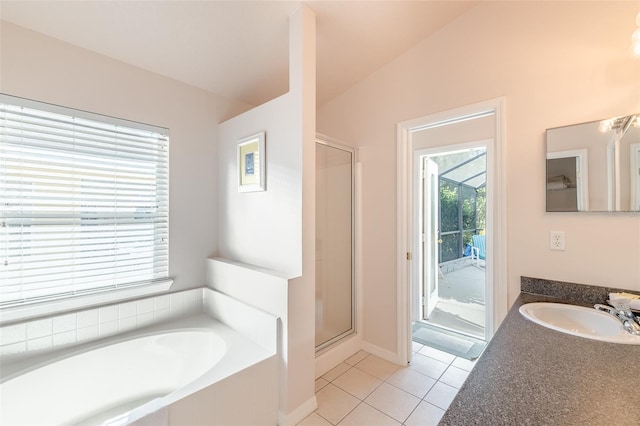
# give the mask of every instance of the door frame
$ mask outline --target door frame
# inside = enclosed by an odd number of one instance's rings
[[[589,187],[588,178],[589,174],[588,165],[588,149],[576,149],[572,150],[550,152],[546,154],[546,159],[576,158],[576,177],[577,211],[589,211]],[[608,169],[607,173],[608,179],[608,194],[614,194],[614,186],[613,169],[609,165],[611,164],[608,159]],[[608,202],[610,206],[614,202],[610,197]],[[610,153],[608,148],[607,150],[609,159]]]
[[[357,243],[356,238],[356,176],[357,152],[356,148],[347,145],[321,134],[316,134],[314,149],[318,144],[349,153],[351,157],[351,255],[352,262],[351,273],[351,328],[348,330],[315,347],[316,356],[320,355],[352,335],[357,334],[359,308],[357,285],[357,270],[358,262],[357,258],[358,252],[356,248]]]
[[[398,123],[397,128],[397,306],[397,354],[399,363],[405,364],[411,361],[411,317],[413,293],[412,288],[414,264],[418,259],[412,255],[415,249],[414,224],[415,220],[412,207],[413,194],[414,156],[412,136],[415,132],[436,126],[449,124],[464,118],[472,118],[490,114],[495,114],[494,139],[487,142],[487,233],[486,247],[491,259],[486,265],[486,284],[485,301],[487,308],[486,335],[489,340],[508,312],[507,283],[507,265],[506,258],[507,248],[506,151],[505,136],[506,132],[505,113],[505,98],[501,97],[425,116]]]
[[[476,141],[452,144],[422,149],[413,151],[413,180],[412,184],[413,190],[413,200],[410,201],[412,205],[413,225],[413,235],[420,235],[420,227],[423,214],[422,209],[426,207],[419,202],[423,199],[421,184],[422,180],[422,171],[421,173],[422,162],[425,157],[463,151],[476,148],[487,148],[492,141],[488,139],[482,139]],[[413,241],[412,257],[417,260],[411,264],[412,273],[411,278],[411,322],[422,320],[425,315],[421,315],[421,301],[420,296],[422,283],[420,281],[420,277],[424,274],[422,262],[423,250],[420,238],[414,238]]]

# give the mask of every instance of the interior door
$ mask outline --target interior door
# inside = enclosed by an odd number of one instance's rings
[[[439,195],[438,166],[434,161],[425,156],[423,164],[423,210],[424,214],[423,221],[423,286],[424,302],[423,306],[425,319],[429,319],[438,302],[438,275],[439,267],[438,263],[439,229]]]

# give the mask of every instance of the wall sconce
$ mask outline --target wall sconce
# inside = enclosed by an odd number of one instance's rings
[[[636,21],[637,27],[632,36],[632,46],[633,52],[635,56],[640,57],[640,12],[636,17]]]

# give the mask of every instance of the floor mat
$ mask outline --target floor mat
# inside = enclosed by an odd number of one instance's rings
[[[446,352],[466,359],[472,360],[478,357],[481,353],[486,345],[484,341],[432,326],[426,323],[420,322],[415,322],[412,328],[412,340],[417,342]]]

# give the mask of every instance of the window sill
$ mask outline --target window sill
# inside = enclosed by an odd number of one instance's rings
[[[168,290],[174,282],[169,278],[167,280],[156,282],[150,284],[98,293],[63,299],[27,304],[23,306],[18,306],[0,309],[0,325],[33,319],[40,317],[64,313],[70,311],[89,309],[100,305],[104,305],[155,294]]]

